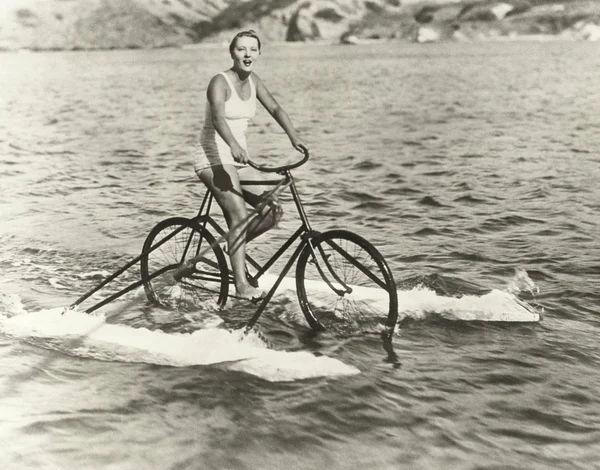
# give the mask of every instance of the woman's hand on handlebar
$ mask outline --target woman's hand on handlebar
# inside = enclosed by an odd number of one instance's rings
[[[268,167],[261,165],[256,164],[250,160],[248,162],[249,165],[257,170],[269,173],[280,173],[291,170],[297,168],[301,166],[308,161],[309,157],[309,152],[307,147],[302,143],[298,148],[299,151],[303,152],[304,156],[303,158],[297,161],[290,164],[285,165],[276,167]]]
[[[236,145],[231,146],[231,153],[234,160],[235,161],[239,163],[245,164],[249,161],[248,155],[245,149],[244,149],[238,144],[234,144]]]
[[[290,139],[291,141],[292,146],[298,151],[304,154],[308,154],[308,148],[307,144],[300,138],[298,137],[294,137]]]

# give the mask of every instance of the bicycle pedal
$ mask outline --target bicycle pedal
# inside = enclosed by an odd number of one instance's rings
[[[257,288],[258,288],[259,285],[257,280],[247,271],[246,272],[246,278],[248,282],[252,287]]]

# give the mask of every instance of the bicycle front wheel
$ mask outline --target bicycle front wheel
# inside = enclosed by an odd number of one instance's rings
[[[179,217],[164,220],[155,226],[145,240],[141,262],[141,274],[146,295],[151,302],[163,307],[184,310],[215,309],[224,305],[227,299],[229,284],[228,267],[222,250],[210,232],[195,220]],[[173,274],[188,260],[196,258],[196,263],[190,266],[183,276],[176,278]]]
[[[321,234],[310,240],[301,253],[296,267],[296,287],[301,308],[310,326],[318,330],[326,330],[344,336],[367,332],[393,333],[398,313],[397,289],[392,274],[383,257],[375,247],[363,238],[351,232],[343,230],[333,230]]]

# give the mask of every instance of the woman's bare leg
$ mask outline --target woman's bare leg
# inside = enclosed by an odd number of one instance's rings
[[[272,228],[278,223],[282,216],[283,212],[281,206],[276,198],[275,198],[261,208],[258,213],[249,224],[246,241],[250,241]],[[246,202],[256,209],[264,200],[265,195],[274,189],[274,185],[244,185],[243,181],[261,181],[265,180],[265,174],[251,167],[243,167],[238,170],[239,177],[242,182],[241,186]]]
[[[228,238],[228,250],[233,271],[237,296],[250,299],[259,296],[261,292],[250,285],[246,277],[245,256],[246,252],[245,248],[248,226],[250,222],[237,171],[234,165],[224,165],[222,166],[214,166],[203,170],[199,176],[203,183],[212,191],[213,195],[223,211],[227,223],[230,230]]]

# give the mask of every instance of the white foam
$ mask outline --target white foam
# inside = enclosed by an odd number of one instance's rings
[[[498,290],[494,290],[482,296],[468,295],[457,298],[440,296],[433,291],[426,288],[415,288],[410,291],[399,291],[399,302],[401,313],[411,317],[419,319],[434,314],[450,320],[471,321],[514,322],[536,322],[540,320],[540,315],[510,293]]]
[[[192,333],[179,334],[106,323],[106,316],[111,316],[109,308],[103,315],[92,315],[73,310],[58,308],[29,313],[24,309],[19,296],[15,294],[0,294],[0,331],[18,337],[64,339],[69,353],[126,362],[143,362],[175,366],[207,365],[218,364],[222,367],[255,375],[270,381],[290,381],[314,377],[359,374],[358,368],[326,356],[315,356],[307,352],[291,352],[270,350],[260,337],[251,332],[245,337],[241,331],[230,331],[222,328],[222,320],[217,316],[207,316],[195,323],[200,329]],[[440,296],[428,288],[415,288],[409,291],[398,291],[399,317],[423,318],[430,315],[438,315],[446,319],[467,321],[538,322],[540,315],[510,292],[494,290],[482,296],[468,295],[457,298]],[[384,310],[387,296],[380,289],[356,288],[351,295],[369,301],[370,310],[379,303]],[[295,278],[284,278],[278,290],[278,295],[295,295]],[[266,274],[261,280],[261,289],[268,289],[276,281],[276,276]],[[324,282],[311,282],[311,289],[328,289]],[[69,341],[78,338],[76,347]]]
[[[0,316],[3,315],[7,317],[27,313],[22,303],[20,296],[16,294],[4,294],[0,293]]]
[[[230,369],[255,375],[269,381],[290,381],[315,377],[358,374],[359,370],[336,359],[321,356],[317,357],[309,353],[269,350],[264,342],[255,334],[251,332],[246,336],[240,331],[230,331],[220,328],[206,328],[187,334],[168,333],[105,323],[104,316],[87,314],[74,310],[55,308],[0,319],[2,332],[21,337],[80,339],[81,343],[71,353],[99,358],[107,357],[125,362],[145,362],[163,365],[178,366],[221,364]]]
[[[241,371],[255,375],[259,375],[269,380],[278,382],[295,380],[300,377],[304,379],[324,376],[323,371],[328,371],[327,375],[353,375],[359,373],[359,370],[354,367],[346,365],[335,359],[324,356],[317,357],[307,352],[297,352],[282,354],[278,351],[266,350],[264,356],[244,360],[231,365],[229,369]]]
[[[78,274],[79,277],[83,279],[96,278],[104,278],[110,276],[112,273],[108,271],[104,270],[95,270],[97,271],[92,271],[84,273]]]
[[[513,292],[521,292],[515,290],[511,281],[508,292],[495,289],[482,296],[468,295],[457,297],[440,296],[434,291],[424,287],[416,287],[409,291],[397,290],[398,298],[399,318],[406,316],[421,319],[433,315],[438,315],[450,320],[472,321],[509,322],[536,322],[540,320],[540,315],[530,306],[519,300]],[[383,311],[387,310],[387,295],[381,289],[375,288],[353,286],[352,296],[356,299],[368,301],[370,309],[379,309]],[[285,291],[295,291],[295,278],[285,278],[280,285],[278,292]],[[318,281],[307,281],[311,290],[329,291],[329,287],[324,282]],[[277,276],[265,275],[261,280],[261,288],[264,279],[265,286],[271,287]],[[522,272],[518,270],[517,275],[522,282],[524,276]]]

